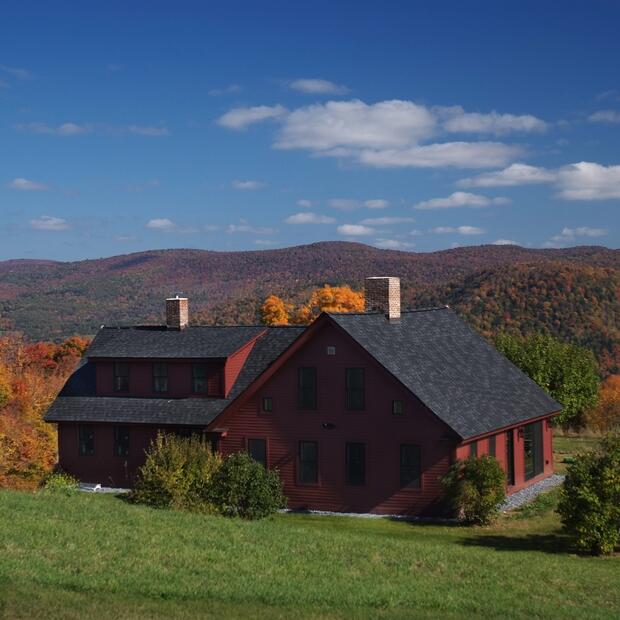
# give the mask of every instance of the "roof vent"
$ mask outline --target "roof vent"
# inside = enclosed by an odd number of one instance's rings
[[[381,312],[386,315],[389,320],[395,320],[400,319],[401,311],[400,278],[396,277],[368,277],[365,281],[365,308],[366,312]]]
[[[186,328],[189,322],[188,311],[188,298],[177,295],[166,299],[166,325],[169,330],[180,330]]]

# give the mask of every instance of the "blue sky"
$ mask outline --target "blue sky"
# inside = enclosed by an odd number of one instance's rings
[[[514,242],[531,248],[597,244],[620,247],[620,5],[616,2],[258,2],[19,2],[4,3],[0,25],[0,257],[75,260],[157,248],[189,247],[219,250],[259,249],[336,239],[360,241],[381,247],[425,252],[464,245]]]

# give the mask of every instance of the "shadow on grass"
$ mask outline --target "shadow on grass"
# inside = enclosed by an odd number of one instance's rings
[[[574,549],[571,547],[569,539],[560,533],[554,534],[532,534],[524,536],[513,536],[501,534],[476,535],[469,538],[462,539],[461,544],[466,547],[483,547],[492,548],[498,551],[506,551],[510,552],[521,551],[535,551],[552,554],[557,554],[574,553]]]

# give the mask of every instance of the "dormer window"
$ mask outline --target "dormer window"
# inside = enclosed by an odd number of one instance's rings
[[[192,391],[195,393],[202,393],[207,394],[209,390],[208,372],[208,368],[207,364],[201,363],[195,363],[192,367]]]
[[[168,390],[168,364],[159,362],[157,363],[153,363],[153,391],[158,393],[167,392]]]
[[[113,366],[113,388],[114,392],[129,392],[129,364],[126,362],[115,362]]]

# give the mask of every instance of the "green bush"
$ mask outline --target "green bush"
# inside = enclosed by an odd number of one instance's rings
[[[568,466],[565,480],[561,492],[558,510],[565,530],[579,549],[593,554],[612,553],[620,541],[620,434],[613,434],[603,439],[599,450],[579,454],[573,463]]]
[[[159,433],[147,452],[146,461],[139,471],[134,489],[130,495],[132,501],[158,507],[204,511],[212,511],[209,499],[209,484],[213,475],[221,465],[222,460],[219,454],[212,452],[210,445],[195,438],[183,438],[172,435]]]
[[[499,505],[505,500],[505,475],[500,465],[496,459],[487,455],[477,458],[472,456],[464,460],[456,462],[451,468],[448,474],[442,478],[442,485],[447,502],[454,516],[461,518],[472,524],[488,524],[496,518],[499,512]]]
[[[79,490],[79,482],[77,479],[70,475],[61,471],[56,471],[48,476],[43,485],[43,491],[47,493],[66,495],[75,495]]]
[[[245,452],[231,454],[223,463],[212,479],[210,496],[213,503],[223,515],[252,519],[261,518],[269,515],[286,506],[286,499],[283,493],[282,484],[277,471],[268,471]]]

